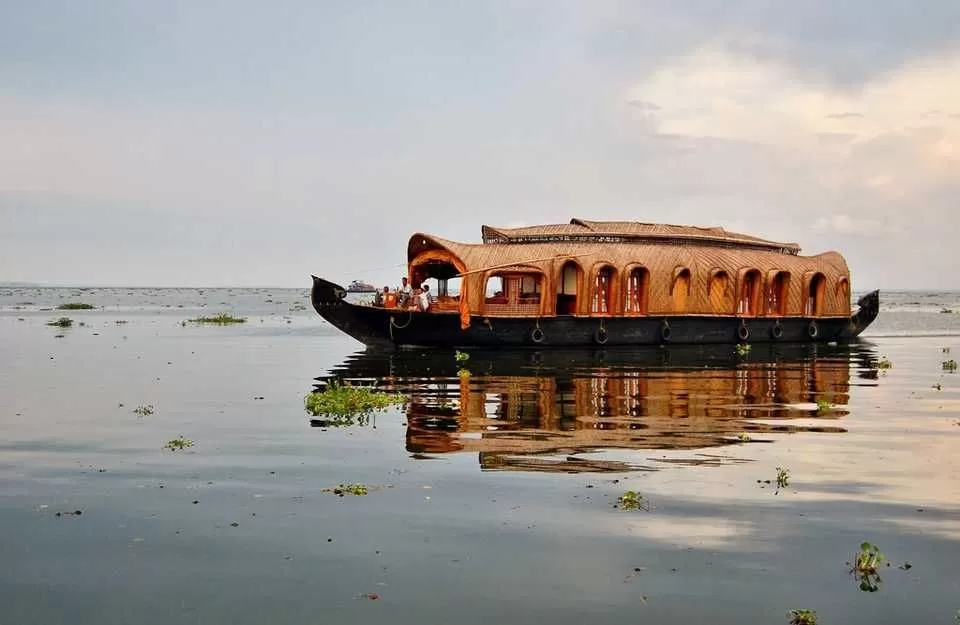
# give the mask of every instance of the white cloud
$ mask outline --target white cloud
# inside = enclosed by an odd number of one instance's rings
[[[823,216],[817,219],[813,228],[820,231],[830,231],[845,235],[874,237],[886,234],[891,234],[896,231],[878,219],[852,217],[845,214],[838,214],[829,216]]]

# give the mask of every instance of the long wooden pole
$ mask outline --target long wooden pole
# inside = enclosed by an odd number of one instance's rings
[[[537,259],[521,261],[516,261],[482,268],[468,271],[458,274],[457,277],[460,277],[475,273],[487,271],[511,266],[519,264],[524,264],[542,262],[559,258],[578,258],[597,254],[600,252],[591,252],[570,256],[562,255],[558,255]]]

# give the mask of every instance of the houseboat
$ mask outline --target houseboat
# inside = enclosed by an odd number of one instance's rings
[[[408,277],[413,286],[431,285],[428,309],[418,305],[421,298],[384,297],[383,306],[346,302],[347,289],[314,275],[311,297],[315,310],[330,323],[366,345],[397,347],[560,347],[777,342],[843,342],[853,340],[876,318],[879,308],[879,291],[867,293],[851,308],[850,272],[842,255],[834,251],[803,257],[797,244],[767,240],[722,229],[632,222],[604,222],[573,219],[570,223],[516,228],[482,227],[482,243],[455,242],[421,232],[411,235],[407,248]]]
[[[372,293],[377,291],[375,286],[358,280],[354,280],[346,287],[346,292],[351,293]]]

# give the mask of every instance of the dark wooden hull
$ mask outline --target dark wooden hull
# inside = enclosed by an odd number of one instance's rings
[[[469,328],[461,330],[460,317],[455,313],[418,312],[359,305],[345,301],[346,290],[338,285],[314,276],[310,300],[318,314],[342,331],[369,346],[399,347],[476,348],[519,347],[620,347],[669,344],[802,343],[815,342],[847,342],[855,338],[876,318],[879,308],[879,292],[874,291],[861,298],[858,311],[849,317],[814,318],[800,317],[783,318],[679,315],[605,318],[566,316],[535,318],[517,318],[472,316]]]

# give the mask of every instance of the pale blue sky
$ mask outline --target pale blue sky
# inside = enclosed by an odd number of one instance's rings
[[[835,248],[846,255],[856,288],[960,288],[960,212],[960,3],[955,0],[748,1],[542,2],[430,2],[44,1],[0,2],[0,280],[79,284],[308,286],[310,272],[347,282],[355,278],[392,284],[401,271],[408,234],[418,230],[476,242],[481,224],[510,225],[568,221],[572,217],[715,225],[801,244],[807,254]]]

